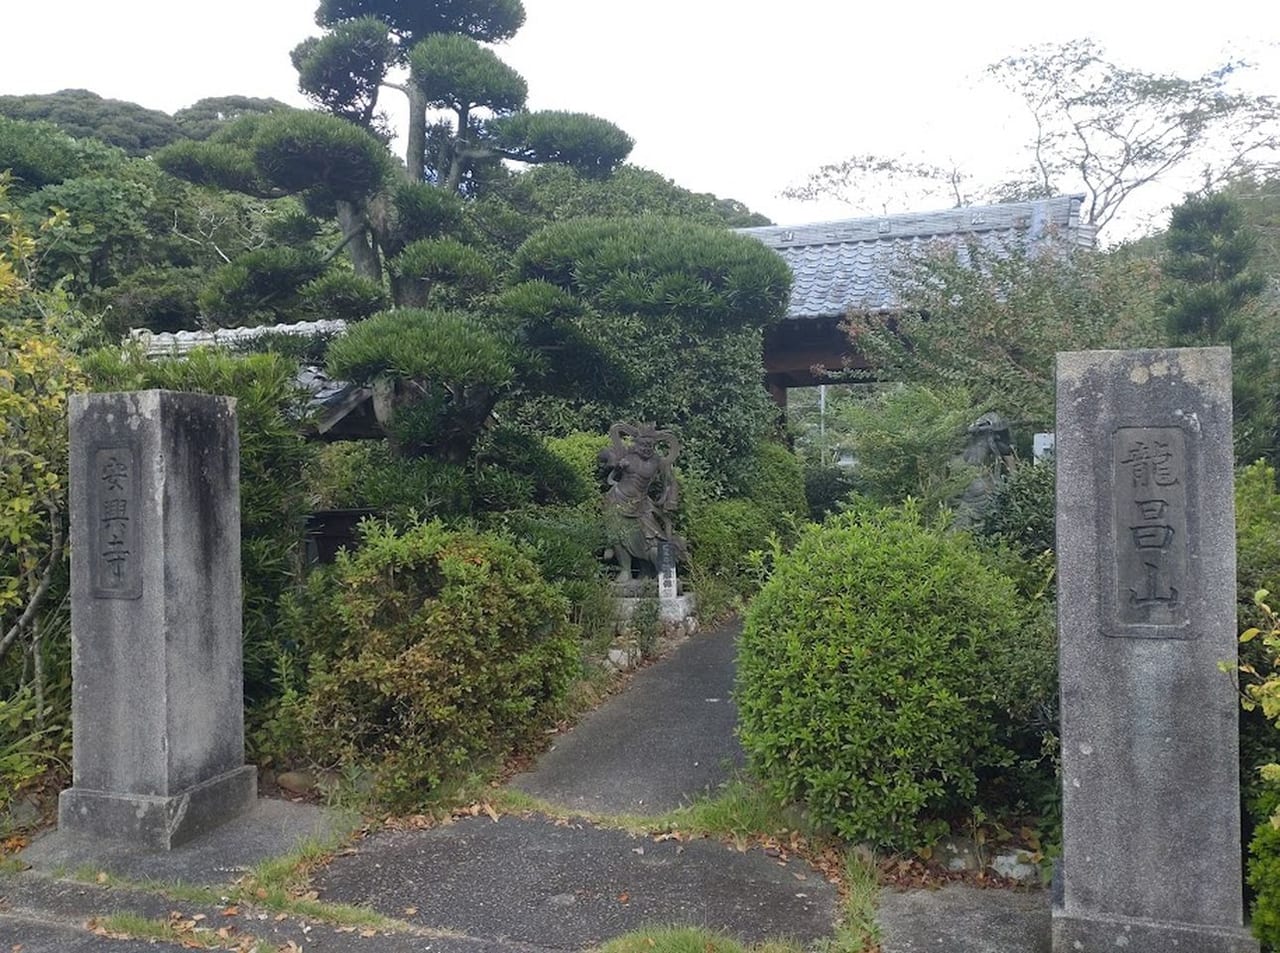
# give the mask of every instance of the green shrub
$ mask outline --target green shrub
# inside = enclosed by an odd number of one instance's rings
[[[1256,826],[1248,847],[1247,870],[1247,883],[1254,895],[1251,913],[1251,925],[1254,936],[1268,949],[1280,949],[1280,828],[1269,821],[1270,817],[1280,810],[1280,786],[1270,785],[1254,800],[1250,814],[1265,819]]]
[[[244,254],[213,272],[199,296],[199,303],[203,315],[216,324],[226,327],[277,323],[295,319],[302,287],[320,276],[325,268],[313,253],[292,248],[263,248]]]
[[[1263,621],[1254,600],[1255,591],[1264,588],[1273,593],[1280,592],[1280,495],[1277,491],[1277,475],[1274,468],[1260,460],[1238,471],[1235,482],[1235,495],[1237,546],[1237,609],[1241,626],[1261,625]]]
[[[804,474],[804,485],[809,519],[815,522],[820,522],[830,514],[837,511],[842,503],[848,500],[855,491],[857,483],[848,467],[832,465],[812,464],[805,467]]]
[[[1255,593],[1262,588],[1274,593],[1280,592],[1280,495],[1277,491],[1276,471],[1262,460],[1237,472],[1235,484],[1237,551],[1237,615],[1240,628],[1267,627],[1267,623],[1254,599]],[[1266,719],[1260,709],[1242,711],[1240,721],[1241,780],[1246,806],[1258,803],[1262,793],[1258,770],[1260,765],[1280,760],[1280,733]],[[1240,646],[1240,660],[1262,671],[1271,671],[1271,660],[1267,658],[1261,640],[1256,639]],[[1253,824],[1266,825],[1269,815],[1252,816]]]
[[[691,502],[687,508],[684,524],[692,564],[700,571],[723,580],[741,595],[753,590],[757,580],[746,571],[747,553],[764,547],[770,532],[774,530],[774,521],[771,514],[760,504],[748,499],[729,499],[706,502]]]
[[[852,841],[865,840],[895,848],[918,847],[946,829],[938,820],[975,803],[981,774],[1010,762],[1010,752],[999,743],[999,725],[1007,713],[1024,705],[1028,687],[1008,677],[1008,658],[1026,634],[1013,582],[985,565],[967,536],[923,525],[914,506],[898,510],[850,512],[806,529],[793,552],[780,557],[771,577],[749,609],[740,645],[738,697],[741,741],[759,775],[780,797],[805,803],[815,819]]]
[[[507,509],[528,503],[555,504],[584,502],[590,496],[579,482],[579,475],[574,466],[555,453],[538,437],[505,423],[489,431],[478,446],[475,458],[475,467],[481,480],[502,471],[519,478],[527,488],[519,499],[501,500],[486,509]]]
[[[390,806],[404,806],[419,801],[443,782],[467,770],[476,759],[501,753],[542,728],[565,695],[578,663],[578,644],[567,618],[568,602],[513,542],[492,534],[450,531],[438,522],[414,526],[401,534],[378,522],[364,523],[362,547],[354,554],[339,555],[329,609],[341,622],[343,641],[336,658],[316,657],[296,713],[311,759],[324,766],[362,764],[374,774],[377,795]]]
[[[1054,580],[1056,541],[1055,467],[1050,461],[1024,465],[998,482],[994,492],[984,506],[976,532],[992,545],[991,558],[1017,581],[1021,592],[1028,598],[1046,594],[1051,600],[1057,595]]]
[[[598,555],[606,547],[606,531],[600,511],[596,507],[540,506],[498,514],[494,523],[529,547],[543,576],[550,581],[560,583],[600,578],[603,567]]]
[[[338,319],[350,321],[361,320],[386,309],[390,303],[388,295],[378,282],[349,272],[333,271],[319,277],[303,286],[300,291],[301,313],[314,320],[329,320]]]
[[[788,522],[804,518],[808,512],[803,465],[799,458],[782,444],[763,439],[758,444],[754,455],[752,471],[748,476],[744,490],[747,497],[763,507],[773,520],[776,528],[782,530]]]
[[[574,476],[574,491],[582,502],[601,498],[603,494],[603,485],[598,464],[598,454],[610,446],[610,438],[605,434],[576,431],[562,437],[545,439],[547,449],[566,464],[571,469]]]
[[[101,294],[105,330],[123,337],[131,328],[145,328],[160,332],[198,329],[197,297],[205,276],[201,269],[148,266],[130,273],[114,286]]]
[[[398,299],[404,306],[441,308],[466,307],[492,288],[495,278],[493,268],[479,251],[452,238],[428,238],[412,242],[389,264],[399,292]]]
[[[411,522],[410,512],[424,518],[435,517],[451,519],[470,514],[474,506],[475,489],[467,468],[427,458],[412,459],[395,456],[384,442],[365,441],[357,443],[336,443],[322,448],[308,476],[308,484],[316,507],[327,509],[368,508],[376,510],[400,523]]]
[[[395,418],[386,426],[400,453],[406,456],[429,455],[451,463],[463,463],[471,453],[501,393],[510,385],[514,374],[511,344],[481,325],[475,315],[407,308],[378,314],[355,325],[331,343],[327,353],[327,369],[335,377],[367,384],[390,385]]]
[[[956,458],[964,448],[967,428],[978,415],[966,391],[958,388],[912,384],[893,386],[842,405],[839,412],[849,430],[856,463],[853,471],[859,492],[881,504],[897,504],[909,496],[921,499],[929,509],[961,494],[973,477],[972,469],[956,463]]]
[[[1021,555],[1030,559],[1055,550],[1055,468],[1050,460],[1033,464],[1022,465],[1000,482],[989,500],[980,522],[980,529],[983,535],[1002,539]]]

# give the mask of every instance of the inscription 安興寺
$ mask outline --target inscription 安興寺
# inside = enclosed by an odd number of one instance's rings
[[[1188,620],[1187,558],[1188,534],[1187,507],[1187,466],[1185,434],[1178,427],[1121,428],[1114,433],[1114,459],[1116,595],[1117,635],[1146,633],[1122,631],[1127,626],[1183,626]]]
[[[92,456],[90,475],[90,522],[93,596],[100,598],[136,599],[140,597],[142,587],[139,545],[139,477],[136,454],[131,447],[97,449]]]

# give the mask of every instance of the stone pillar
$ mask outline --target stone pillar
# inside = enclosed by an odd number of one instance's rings
[[[239,444],[233,399],[162,391],[72,397],[71,410],[70,500],[72,563],[73,786],[59,796],[59,829],[166,850],[235,816],[256,800],[256,769],[244,765],[239,498]]]
[[[1206,349],[1060,353],[1057,366],[1057,524],[1064,837],[1059,901],[1052,912],[1054,953],[1090,953],[1123,949],[1128,953],[1256,953],[1258,946],[1243,929],[1238,781],[1238,703],[1232,676],[1218,665],[1236,660],[1235,559],[1230,350]]]

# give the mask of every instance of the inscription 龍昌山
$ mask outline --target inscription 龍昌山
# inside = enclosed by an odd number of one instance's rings
[[[1187,554],[1188,538],[1185,434],[1177,427],[1149,428],[1118,428],[1113,437],[1115,514],[1114,533],[1116,564],[1116,621],[1120,627],[1141,626],[1181,626],[1187,623]],[[1141,635],[1141,631],[1121,631],[1116,635]]]
[[[99,598],[135,599],[141,597],[142,585],[139,545],[139,476],[135,451],[130,447],[101,448],[92,455],[89,487],[92,501],[90,517],[93,522],[91,527],[93,571],[93,596]]]

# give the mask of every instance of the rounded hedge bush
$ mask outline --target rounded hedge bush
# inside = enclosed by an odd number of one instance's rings
[[[1021,636],[1021,612],[1012,580],[984,564],[968,537],[923,525],[913,504],[903,508],[846,513],[807,529],[792,552],[782,557],[748,613],[740,645],[738,696],[741,740],[757,773],[780,798],[805,803],[814,818],[846,838],[901,849],[919,846],[946,830],[937,820],[974,802],[981,772],[1010,760],[996,740],[1001,714],[1012,707],[1002,661]]]
[[[372,771],[379,799],[392,806],[414,805],[442,783],[468,771],[478,758],[500,754],[546,727],[581,664],[576,629],[568,620],[569,602],[511,539],[494,534],[448,530],[438,522],[419,524],[399,534],[382,522],[362,525],[363,546],[354,554],[341,552],[334,567],[328,607],[342,632],[337,657],[316,656],[295,718],[310,758],[319,765],[362,764]]]

